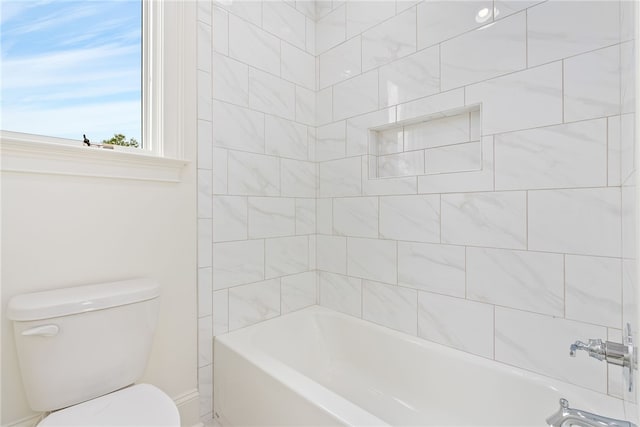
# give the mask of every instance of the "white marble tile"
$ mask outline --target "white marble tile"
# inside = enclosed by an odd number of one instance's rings
[[[316,273],[311,271],[281,278],[281,308],[283,314],[298,310],[308,306],[316,304]]]
[[[297,85],[295,88],[295,121],[311,126],[315,126],[316,122],[316,95],[315,91],[306,89]]]
[[[208,365],[198,369],[198,390],[200,399],[200,416],[202,417],[213,412],[213,365]]]
[[[303,13],[306,16],[314,21],[316,18],[316,9],[315,0],[296,0],[295,5],[296,9]]]
[[[362,288],[361,279],[353,278],[332,273],[320,272],[319,277],[319,299],[320,305],[330,308],[334,310],[358,317],[361,317],[362,311]]]
[[[562,316],[564,307],[564,264],[562,255],[545,253],[470,247],[466,249],[467,298],[475,300],[554,316]]]
[[[339,120],[374,111],[378,109],[378,70],[373,70],[332,86],[333,88],[333,120]]]
[[[288,197],[315,197],[316,189],[316,165],[312,162],[285,159],[281,159],[281,195]]]
[[[430,194],[437,193],[463,192],[476,191],[490,191],[494,189],[494,160],[493,137],[485,137],[481,139],[482,149],[482,166],[481,170],[468,172],[435,174],[418,176],[418,193],[426,193]]]
[[[231,14],[229,17],[229,55],[238,60],[257,68],[274,74],[279,75],[280,71],[280,40],[276,37],[259,28],[258,26],[251,24]]]
[[[365,154],[369,152],[368,146],[369,140],[370,128],[384,125],[395,122],[396,114],[396,108],[393,107],[380,110],[374,112],[351,118],[347,122],[346,135],[347,133],[346,155],[351,156]]]
[[[596,255],[617,257],[621,255],[621,218],[621,197],[619,188],[603,188],[599,189],[578,189],[529,191],[528,196],[529,249],[547,251],[589,255]]]
[[[315,157],[316,152],[317,138],[317,127],[307,127],[308,149],[308,160],[315,162],[316,167],[318,166],[318,162],[316,160],[316,155]],[[316,185],[317,187],[317,182]]]
[[[233,151],[229,151],[228,156],[228,169],[229,173],[228,182],[228,193],[234,195],[251,195],[274,196],[278,196],[280,191],[279,182],[280,175],[279,164],[279,159],[275,157],[249,153]]]
[[[528,60],[529,66],[533,66],[611,45],[619,41],[619,2],[597,1],[582,2],[564,1],[549,1],[531,8],[527,12]]]
[[[292,120],[295,118],[295,85],[270,74],[251,68],[249,72],[249,106],[254,109]]]
[[[316,94],[316,121],[317,125],[322,125],[327,124],[333,121],[333,87],[329,87],[323,90],[319,90]]]
[[[315,12],[316,20],[318,20],[332,11],[333,7],[333,2],[330,0],[316,0],[314,1],[315,5]]]
[[[375,131],[369,136],[372,137],[369,153],[376,155],[381,155],[398,153],[402,153],[404,148],[404,133],[402,127],[396,127],[388,129],[384,129],[377,131]]]
[[[197,185],[198,189],[197,206],[197,218],[212,218],[212,171],[205,169],[198,169],[197,174]]]
[[[230,331],[254,324],[280,315],[280,283],[279,278],[247,285],[234,287],[229,290],[229,329]]]
[[[214,6],[213,9],[213,51],[228,55],[229,51],[229,33],[228,12],[222,8]]]
[[[393,284],[397,283],[397,242],[393,241],[373,239],[353,238],[349,237],[347,240],[347,271],[348,275]]]
[[[314,20],[307,17],[305,25],[306,38],[305,43],[305,48],[307,52],[315,56],[316,52],[316,23]]]
[[[198,69],[207,72],[211,72],[211,53],[213,49],[212,40],[212,30],[211,25],[200,21],[198,21],[197,26],[197,65]]]
[[[499,193],[478,193],[446,194],[442,195],[441,218],[442,243],[449,243],[519,249],[527,249],[527,207],[526,192],[501,192]]]
[[[311,90],[315,89],[316,79],[315,57],[307,52],[287,43],[281,43],[281,73],[283,78]]]
[[[263,13],[262,26],[265,30],[294,45],[305,50],[305,39],[306,35],[305,20],[304,14],[298,11],[293,7],[283,2],[275,1],[265,1],[263,4]]]
[[[198,234],[197,239],[198,259],[197,264],[198,268],[211,267],[212,263],[212,219],[198,219]]]
[[[198,268],[197,274],[198,286],[198,317],[209,316],[212,314],[212,292],[213,288],[212,281],[212,268],[208,267],[206,268]]]
[[[418,292],[418,336],[445,345],[488,358],[493,358],[494,352],[494,307],[491,305],[448,296],[424,292]]]
[[[347,247],[346,238],[341,236],[331,236],[317,235],[317,269],[335,273],[346,274],[347,262]]]
[[[470,141],[470,117],[469,113],[465,113],[439,118],[435,118],[431,120],[419,123],[408,125],[404,127],[404,150],[416,150],[435,147],[451,145]]]
[[[309,199],[299,198],[296,201],[296,235],[301,235],[316,234],[316,199],[312,198]]]
[[[461,107],[465,105],[465,90],[460,88],[419,99],[398,105],[397,110],[397,121],[399,122],[418,118],[422,116],[433,115],[448,110]]]
[[[218,147],[251,152],[256,153],[264,153],[265,149],[265,114],[224,102],[218,101],[213,101],[213,112],[215,119],[215,124],[213,130],[214,142],[214,146]]]
[[[635,111],[636,107],[636,85],[637,73],[635,65],[636,58],[635,57],[636,53],[635,52],[634,41],[624,43],[620,45],[620,53],[621,59],[620,63],[621,71],[620,75],[621,91],[621,113],[630,113]],[[623,0],[623,4],[633,2]]]
[[[213,194],[226,194],[228,185],[227,167],[228,165],[228,149],[213,148],[212,152],[213,158]]]
[[[309,245],[307,236],[297,236],[295,237],[284,237],[280,238],[266,239],[265,244],[265,277],[270,278],[299,273],[303,272],[308,270],[309,262]]]
[[[418,26],[417,37],[418,49],[430,46],[451,38],[477,27],[481,26],[489,22],[492,16],[493,2],[489,0],[467,1],[429,1],[418,4],[417,9],[417,16]]]
[[[507,18],[484,26],[473,31],[447,41],[440,45],[441,55],[441,90],[447,90],[495,77],[526,68],[526,13],[520,13]]]
[[[199,70],[197,72],[197,85],[198,89],[197,108],[197,119],[203,120],[212,121],[212,79],[210,73]]]
[[[631,0],[621,0],[620,18],[621,36],[621,41],[626,41],[631,39],[635,37],[635,16],[637,5],[635,1]]]
[[[360,37],[355,37],[347,41],[338,45],[319,56],[320,66],[319,80],[320,88],[324,88],[357,75],[361,73],[361,41]],[[354,3],[348,3],[348,6]]]
[[[316,54],[320,54],[337,45],[346,39],[346,4],[333,10],[324,16],[319,18],[316,22]]]
[[[220,196],[213,197],[213,221],[214,226],[213,235],[213,242],[219,242],[247,239],[247,198],[235,196]]]
[[[631,177],[631,182],[621,188],[621,197],[622,195],[621,208],[622,236],[622,257],[636,260],[636,241],[637,219],[638,217],[636,201],[636,186],[634,176]]]
[[[365,175],[363,175],[362,194],[367,196],[382,195],[402,195],[417,194],[417,180],[416,176],[406,177],[396,177],[380,179],[370,179]],[[365,166],[365,158],[363,155],[363,169]]]
[[[547,0],[494,0],[494,13],[495,19],[500,19],[518,12],[533,6]]]
[[[356,196],[362,194],[361,169],[361,160],[359,156],[331,161],[321,162],[319,166],[319,193],[320,197]]]
[[[262,19],[262,7],[263,1],[259,0],[230,1],[226,0],[214,0],[214,5],[216,5],[224,8],[233,14],[242,18],[245,20],[257,25],[261,25]]]
[[[249,67],[245,64],[218,53],[214,53],[213,58],[213,95],[214,99],[229,102],[238,105],[248,107],[248,79]]]
[[[566,255],[565,259],[566,295],[566,318],[615,328],[622,328],[622,264],[620,259],[597,257]]]
[[[495,360],[529,370],[603,393],[606,393],[606,364],[595,364],[593,360],[583,354],[571,359],[568,354],[568,345],[578,340],[587,337],[604,337],[606,333],[606,328],[563,319],[550,317],[538,314],[496,307],[495,312]]]
[[[637,273],[637,260],[623,259],[622,262],[622,270],[623,290],[622,294],[623,322],[626,328],[626,323],[630,323],[637,328],[637,320],[638,309],[636,301],[637,301],[638,286]]]
[[[317,235],[315,234],[311,234],[313,235],[309,235],[309,270],[316,270],[317,268]]]
[[[198,367],[200,368],[211,364],[213,360],[213,323],[212,316],[198,318]]]
[[[317,229],[317,233],[321,234],[325,234],[329,235],[333,233],[333,224],[332,220],[333,216],[333,199],[316,199],[316,213]]]
[[[245,240],[245,241],[213,243],[213,281],[214,291],[232,286],[258,281],[264,279],[264,244],[263,240]]]
[[[379,101],[381,107],[395,105],[440,92],[440,53],[438,45],[403,58],[381,67],[379,71]]]
[[[362,35],[362,70],[368,70],[380,66],[410,54],[416,52],[416,8],[411,8],[380,24],[366,31]]]
[[[376,282],[364,280],[362,284],[362,315],[363,319],[403,332],[413,335],[417,335],[417,291],[393,285],[388,285]]]
[[[336,198],[333,202],[333,228],[335,234],[347,236],[378,238],[378,197],[357,197],[355,198]]]
[[[213,293],[213,335],[215,336],[223,334],[228,332],[228,289],[223,289]]]
[[[590,187],[607,186],[607,119],[600,119],[501,134],[495,136],[495,181],[497,190]]]
[[[213,152],[212,122],[204,120],[198,120],[197,129],[198,134],[197,153],[197,165],[198,169],[212,169],[213,165]]]
[[[440,195],[410,195],[408,196],[394,196],[380,197],[380,236],[385,239],[440,243]]]
[[[481,170],[482,166],[482,145],[480,141],[475,142],[439,147],[425,150],[425,171],[427,174],[460,172]]]
[[[413,151],[408,152],[379,156],[377,159],[377,177],[381,178],[411,176],[414,175],[420,175],[424,174],[424,151]]]
[[[316,141],[315,160],[320,161],[344,158],[345,157],[346,135],[346,125],[345,121],[340,121],[334,123],[318,127],[316,131]]]
[[[621,116],[607,117],[607,186],[619,186],[622,184],[621,171],[621,164],[622,160],[621,155]]]
[[[382,1],[348,1],[346,4],[346,13],[347,19],[346,23],[347,39],[355,36],[395,15],[395,1],[384,0]]]
[[[307,126],[275,116],[266,114],[264,122],[265,136],[265,152],[272,155],[301,160],[307,160],[308,154],[308,141]]]
[[[614,46],[584,54],[564,60],[564,120],[568,122],[620,114],[620,46]]]
[[[483,135],[557,124],[562,123],[562,65],[560,61],[550,64],[525,70],[472,85],[465,88],[466,100],[467,105],[482,103],[482,121]]]
[[[197,7],[197,20],[207,24],[208,25],[212,25],[212,5],[211,1],[207,0],[208,1],[202,1],[198,2]]]
[[[465,297],[465,247],[436,244],[398,242],[398,284],[422,290],[460,297]]]
[[[635,128],[635,114],[625,114],[621,116],[620,127],[620,135],[621,165],[621,179],[623,184],[626,183],[630,176],[636,168],[635,161],[635,149],[636,151],[635,137],[636,133]]]
[[[263,197],[250,197],[248,200],[248,230],[249,238],[277,237],[284,236],[291,236],[295,235],[295,199],[289,198]]]

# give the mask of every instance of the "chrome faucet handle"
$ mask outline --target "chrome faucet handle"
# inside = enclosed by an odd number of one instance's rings
[[[628,421],[610,418],[602,416],[582,410],[569,407],[569,402],[562,397],[559,401],[560,407],[557,411],[546,419],[547,425],[551,427],[562,427],[566,425],[578,425],[588,427],[637,427],[636,425]]]
[[[605,360],[606,356],[607,356],[606,345],[601,339],[589,339],[587,344],[581,341],[577,341],[570,346],[570,356],[575,358],[577,350],[583,350],[587,352],[589,356],[601,361]]]

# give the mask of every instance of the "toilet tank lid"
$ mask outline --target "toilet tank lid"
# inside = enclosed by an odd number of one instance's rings
[[[23,321],[41,320],[92,311],[149,300],[159,296],[159,285],[155,280],[147,278],[136,278],[125,280],[65,288],[19,295],[10,299],[7,309],[7,317],[12,320]]]

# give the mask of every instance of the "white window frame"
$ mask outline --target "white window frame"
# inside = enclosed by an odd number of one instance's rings
[[[196,98],[195,77],[196,64],[194,23],[195,15],[195,2],[180,1],[143,0],[143,40],[142,123],[143,149],[117,147],[112,150],[83,146],[81,141],[9,131],[0,131],[0,170],[8,172],[19,172],[106,177],[111,178],[179,182],[185,165],[190,161],[184,142],[190,139],[195,140],[195,107],[189,108]]]

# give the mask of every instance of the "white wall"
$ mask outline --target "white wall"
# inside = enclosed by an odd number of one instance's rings
[[[2,311],[12,296],[28,292],[141,276],[155,278],[161,285],[160,317],[147,370],[142,380],[158,386],[179,403],[184,426],[198,423],[196,305],[196,201],[195,54],[189,46],[195,46],[195,30],[191,36],[189,28],[195,28],[195,2],[184,6],[184,16],[172,9],[168,11],[173,20],[184,18],[187,30],[184,34],[185,47],[173,43],[168,48],[167,59],[172,66],[165,69],[168,78],[175,77],[178,49],[182,49],[184,83],[167,91],[165,131],[170,138],[179,138],[183,143],[185,159],[191,162],[182,171],[182,180],[178,183],[2,171]],[[2,426],[23,422],[28,425],[34,422],[23,392],[14,345],[11,322],[2,317]]]

